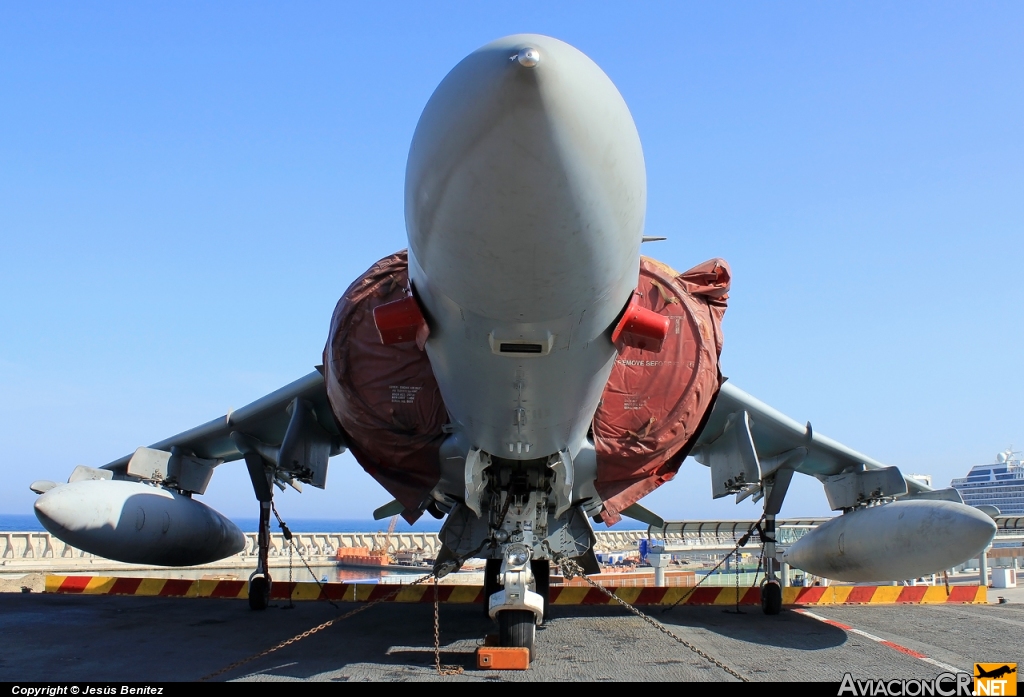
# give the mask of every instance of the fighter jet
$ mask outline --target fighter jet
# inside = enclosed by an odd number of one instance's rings
[[[682,273],[642,254],[647,178],[640,138],[626,103],[608,76],[582,52],[558,40],[540,35],[514,35],[489,43],[465,58],[441,82],[421,113],[408,156],[404,195],[408,248],[374,263],[346,290],[334,313],[321,364],[316,371],[245,407],[97,468],[78,467],[65,485],[37,481],[35,512],[47,530],[76,547],[126,562],[174,565],[200,564],[239,552],[243,534],[225,517],[197,501],[220,464],[244,460],[260,510],[259,561],[248,587],[251,607],[266,608],[271,580],[267,559],[274,487],[326,486],[328,459],[346,449],[395,499],[375,511],[378,518],[400,513],[410,523],[425,513],[444,519],[434,573],[443,577],[474,557],[485,559],[486,612],[498,624],[502,645],[533,647],[536,624],[543,622],[551,565],[573,561],[587,573],[597,570],[592,522],[614,524],[623,516],[656,520],[637,502],[673,477],[689,454],[710,469],[712,496],[763,501],[768,581],[762,592],[764,611],[775,615],[781,606],[774,522],[795,472],[817,477],[838,516],[788,548],[783,559],[814,574],[847,581],[907,579],[951,567],[976,555],[995,535],[993,520],[963,503],[955,489],[936,491],[781,414],[725,380],[718,367],[731,273],[727,262],[714,258]]]

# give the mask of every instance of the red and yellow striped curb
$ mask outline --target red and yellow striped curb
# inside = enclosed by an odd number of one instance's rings
[[[942,586],[830,586],[826,587],[788,587],[783,589],[783,604],[791,606],[850,604],[987,604],[987,589],[979,586],[952,586],[948,595]],[[46,593],[98,595],[129,595],[159,597],[247,598],[247,582],[242,580],[204,580],[75,576],[46,576]],[[667,587],[608,587],[617,597],[633,605],[736,605],[737,590],[730,587]],[[388,584],[325,583],[322,590],[316,583],[275,581],[272,585],[271,599],[316,600],[332,600],[346,602],[365,602],[375,600],[394,592],[395,586]],[[591,587],[551,586],[549,599],[552,605],[605,605],[614,602],[602,592]],[[440,602],[469,604],[482,602],[482,587],[467,585],[438,585],[438,594]],[[402,586],[392,602],[422,603],[434,601],[433,585]],[[740,589],[740,605],[760,605],[760,589],[755,587]]]
[[[940,604],[944,603],[967,604],[987,604],[987,588],[982,586],[965,585],[951,587],[948,595],[944,586],[836,586],[783,589],[783,604],[790,605],[878,604]]]

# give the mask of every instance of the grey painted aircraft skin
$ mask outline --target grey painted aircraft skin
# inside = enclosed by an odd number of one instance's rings
[[[450,414],[466,444],[508,459],[533,460],[566,450],[575,456],[583,442],[616,355],[609,330],[636,288],[646,199],[646,177],[640,140],[627,106],[610,79],[585,55],[562,41],[535,35],[518,35],[490,43],[460,62],[444,79],[426,105],[414,135],[408,160],[405,200],[412,284],[439,331],[433,331],[425,347]],[[500,345],[511,341],[542,345],[542,353],[500,353]],[[530,48],[538,54],[535,60],[519,60],[519,53]]]

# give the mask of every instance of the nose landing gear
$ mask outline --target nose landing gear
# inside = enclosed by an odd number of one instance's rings
[[[499,626],[499,645],[506,647],[520,647],[528,649],[533,660],[536,626],[543,620],[546,601],[537,591],[539,579],[534,576],[530,549],[523,544],[509,544],[504,551],[501,563],[499,580],[502,586],[491,594],[487,602],[489,616],[497,621]],[[547,560],[536,560],[538,570],[548,570]],[[544,585],[548,582],[545,576]]]
[[[766,513],[762,534],[764,541],[765,580],[761,586],[761,603],[764,614],[769,615],[777,615],[781,612],[782,604],[782,594],[781,585],[775,575],[776,555],[776,522],[774,514]]]

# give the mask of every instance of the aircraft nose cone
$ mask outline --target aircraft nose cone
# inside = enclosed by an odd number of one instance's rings
[[[635,286],[646,199],[646,177],[640,139],[626,103],[607,75],[587,56],[564,42],[538,35],[514,35],[488,44],[464,59],[442,81],[423,110],[411,144],[406,175],[405,206],[414,284],[418,265],[435,288],[464,309],[501,322],[544,322],[571,314],[610,294],[617,313]]]

